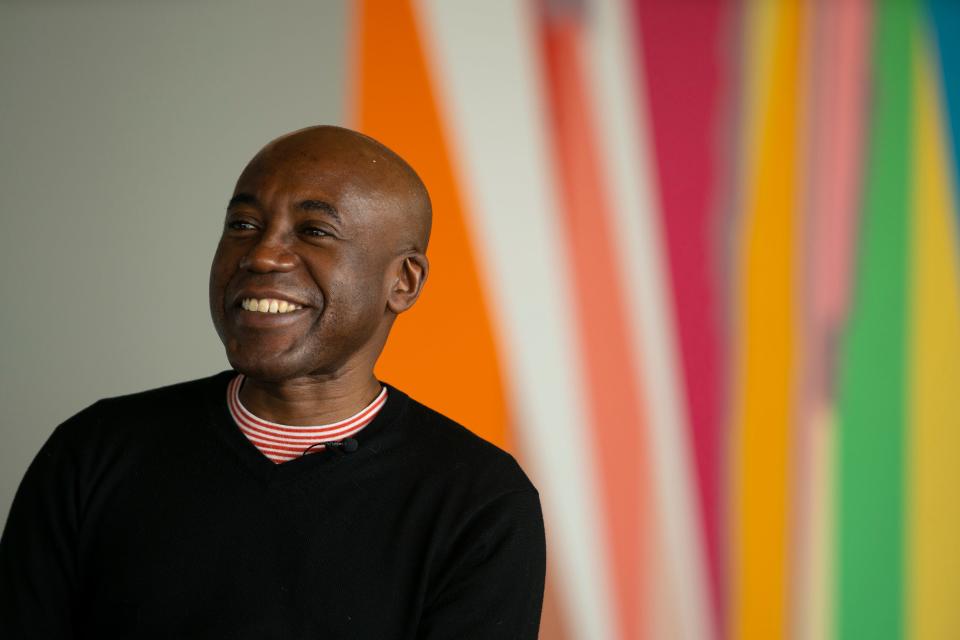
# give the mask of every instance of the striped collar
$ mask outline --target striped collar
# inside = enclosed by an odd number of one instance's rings
[[[285,425],[264,420],[251,413],[240,401],[239,394],[244,378],[243,374],[239,374],[229,384],[227,390],[227,404],[232,417],[242,432],[268,459],[277,464],[283,463],[301,456],[309,449],[310,453],[323,450],[325,446],[315,446],[320,443],[343,440],[357,433],[371,422],[386,402],[387,392],[386,386],[369,405],[349,418],[326,425],[304,426]]]

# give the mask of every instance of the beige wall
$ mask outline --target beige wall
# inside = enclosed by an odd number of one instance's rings
[[[227,367],[207,309],[206,279],[226,199],[243,164],[260,145],[282,132],[316,122],[340,122],[343,115],[346,0],[58,2],[0,0],[0,329],[0,522],[4,521],[19,480],[36,451],[58,423],[98,399],[206,375]]]

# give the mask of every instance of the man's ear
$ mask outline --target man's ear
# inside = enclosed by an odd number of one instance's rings
[[[418,252],[401,257],[395,276],[394,282],[387,299],[387,306],[393,313],[398,314],[404,312],[412,306],[418,298],[429,273],[429,261],[425,255]]]

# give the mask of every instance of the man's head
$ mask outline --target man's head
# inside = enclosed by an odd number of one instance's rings
[[[372,138],[338,127],[322,126],[300,130],[272,141],[251,160],[240,176],[227,209],[223,232],[210,272],[210,301],[212,317],[233,367],[255,379],[279,381],[307,375],[335,377],[372,371],[395,317],[415,303],[430,269],[425,255],[431,226],[431,204],[426,189],[412,168],[400,157]]]

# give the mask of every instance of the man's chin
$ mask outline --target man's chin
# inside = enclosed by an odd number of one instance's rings
[[[247,350],[231,352],[228,348],[227,356],[232,367],[237,371],[252,379],[268,382],[279,382],[303,375],[305,369],[309,370],[309,367],[298,366],[296,359],[285,353],[260,352]]]

